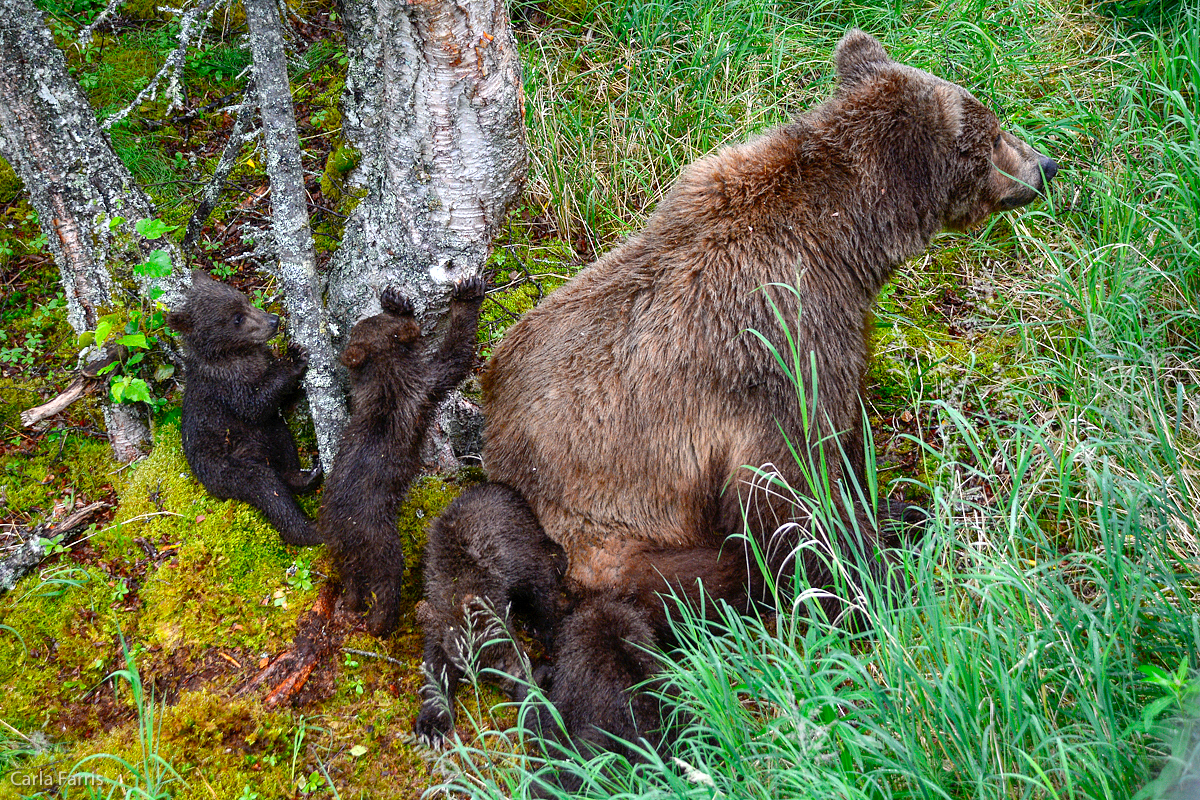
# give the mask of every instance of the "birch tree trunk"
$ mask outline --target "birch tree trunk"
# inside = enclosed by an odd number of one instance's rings
[[[519,196],[527,168],[519,56],[503,0],[343,0],[349,66],[343,102],[343,135],[362,155],[354,180],[368,191],[347,222],[342,243],[330,271],[327,306],[340,338],[359,317],[377,312],[379,290],[389,285],[401,286],[426,320],[444,305],[451,282],[480,273],[495,234],[510,204]]]
[[[304,384],[312,415],[321,460],[326,469],[331,468],[346,418],[345,401],[336,370],[336,362],[317,282],[315,251],[310,227],[297,128],[289,83],[278,7],[274,0],[244,0],[253,64],[253,75],[259,102],[272,203],[272,229],[279,256],[279,280],[288,314],[287,322],[290,338],[307,350],[309,361]]]
[[[331,265],[326,300],[336,341],[342,341],[356,320],[379,311],[378,295],[386,286],[398,286],[412,299],[426,327],[444,307],[451,282],[481,273],[493,239],[511,203],[519,197],[527,169],[519,56],[503,0],[343,0],[343,21],[347,36],[348,73],[342,103],[344,137],[362,156],[352,182],[368,191],[345,225],[342,244]],[[477,449],[483,418],[480,410],[455,391],[440,408],[423,449],[424,460],[444,468],[456,465],[460,456]]]
[[[164,292],[163,301],[179,300],[184,281],[178,251],[169,243],[155,242],[154,247],[167,250],[172,257],[173,273],[169,278],[154,279],[136,275],[133,268],[144,261],[151,247],[133,230],[137,220],[155,217],[154,207],[116,155],[106,134],[101,130],[85,95],[70,74],[42,15],[29,0],[0,0],[0,152],[22,179],[59,269],[67,304],[68,321],[77,333],[95,329],[99,315],[123,308],[136,308],[155,282]],[[126,462],[141,455],[151,439],[145,405],[106,403],[104,411],[109,438],[117,458]]]

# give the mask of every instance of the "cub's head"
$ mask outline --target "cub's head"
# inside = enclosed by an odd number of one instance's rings
[[[192,284],[186,292],[187,303],[183,308],[169,313],[166,318],[168,326],[182,334],[192,355],[207,360],[235,355],[239,352],[264,345],[278,331],[279,317],[256,308],[244,294],[211,278],[206,272],[197,269],[192,272]]]
[[[858,151],[878,161],[878,166],[890,173],[902,196],[891,201],[920,206],[930,202],[937,226],[962,231],[995,212],[1021,207],[1044,194],[1059,165],[1000,127],[997,117],[962,87],[917,69],[894,62],[876,40],[860,30],[850,30],[834,51],[839,85],[839,109],[845,114]]]
[[[352,330],[349,342],[341,356],[341,362],[353,372],[367,365],[372,358],[381,356],[391,359],[401,358],[413,352],[414,346],[420,339],[420,325],[412,315],[398,316],[386,313],[381,313],[359,321]]]

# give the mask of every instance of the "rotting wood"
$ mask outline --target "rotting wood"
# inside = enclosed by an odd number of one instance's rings
[[[37,567],[47,556],[49,549],[43,542],[62,536],[58,544],[69,545],[72,541],[68,536],[83,526],[88,519],[99,511],[108,508],[109,504],[103,501],[97,501],[75,511],[59,523],[38,525],[29,530],[18,531],[18,535],[23,541],[9,557],[0,562],[0,593],[10,591],[20,579]]]

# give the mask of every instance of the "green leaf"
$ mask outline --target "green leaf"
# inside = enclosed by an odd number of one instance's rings
[[[118,403],[122,402],[127,388],[131,379],[129,376],[123,376],[119,379],[114,379],[110,386],[110,396],[113,402]]]
[[[171,258],[167,251],[160,249],[155,249],[151,253],[147,261],[143,264],[134,268],[134,273],[143,276],[159,278],[171,275]]]
[[[360,757],[368,752],[368,748],[362,745],[356,745],[350,749],[349,753],[352,757],[356,758]]]
[[[136,353],[125,362],[126,369],[135,366],[142,361],[146,354],[145,350]]]
[[[161,364],[156,368],[154,375],[154,381],[164,381],[172,377],[175,371],[175,367],[170,364]]]
[[[96,331],[85,331],[78,335],[77,344],[78,347],[86,347],[95,343],[96,335]]]
[[[151,240],[157,239],[161,237],[165,234],[179,227],[178,225],[170,226],[157,219],[143,219],[135,223],[135,230],[144,237]]]
[[[115,229],[121,225],[126,222],[125,218],[118,215],[111,217],[108,224],[109,224],[110,231]]]
[[[145,335],[141,333],[135,333],[126,335],[117,340],[117,343],[124,346],[142,349],[148,349],[148,344]]]
[[[130,378],[129,385],[124,394],[125,402],[148,402],[152,399],[148,384],[142,378]]]
[[[113,327],[111,321],[106,320],[102,320],[97,326],[94,337],[95,344],[101,344],[105,343]]]
[[[1170,676],[1165,671],[1158,667],[1153,665],[1141,665],[1136,668],[1146,676],[1142,682],[1160,685],[1170,685]]]

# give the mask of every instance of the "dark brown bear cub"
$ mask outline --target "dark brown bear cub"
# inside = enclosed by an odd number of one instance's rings
[[[352,417],[343,432],[340,447],[325,487],[318,525],[344,585],[346,606],[359,612],[371,604],[367,627],[378,637],[391,633],[397,622],[399,592],[405,566],[402,545],[396,529],[398,508],[420,466],[420,447],[439,403],[467,376],[474,360],[479,313],[484,297],[484,280],[475,276],[456,285],[451,296],[448,327],[434,352],[423,346],[411,302],[390,287],[381,297],[382,313],[356,323],[340,360],[349,369],[352,395]]]
[[[635,761],[639,754],[625,745],[643,739],[657,749],[670,740],[670,707],[659,697],[670,690],[657,679],[662,667],[654,651],[659,645],[649,609],[635,599],[622,597],[614,592],[586,593],[561,624],[556,641],[552,683],[549,695],[550,705],[542,708],[538,720],[543,737],[569,745],[586,755],[598,750],[614,750]],[[567,776],[559,776],[564,786],[576,789]]]
[[[514,638],[514,622],[521,620],[548,652],[553,646],[557,623],[566,606],[562,583],[566,565],[564,551],[547,537],[523,498],[507,486],[490,483],[468,489],[443,512],[431,527],[424,557],[425,597],[417,612],[425,634],[424,670],[427,682],[421,691],[423,702],[413,730],[425,743],[436,746],[451,729],[456,689],[471,663],[477,668],[490,668],[518,679],[531,680],[536,676],[526,674],[527,657]],[[503,688],[519,698],[524,683],[503,679]]]
[[[314,490],[322,478],[320,469],[302,472],[294,439],[281,414],[281,406],[295,397],[308,360],[301,349],[290,345],[286,358],[277,358],[266,344],[277,332],[279,317],[254,307],[245,295],[195,269],[185,308],[167,314],[167,325],[182,334],[185,345],[185,387],[182,412],[183,452],[195,476],[215,498],[243,500],[261,510],[289,545],[312,545],[320,543],[314,524],[297,505],[293,494]]]

